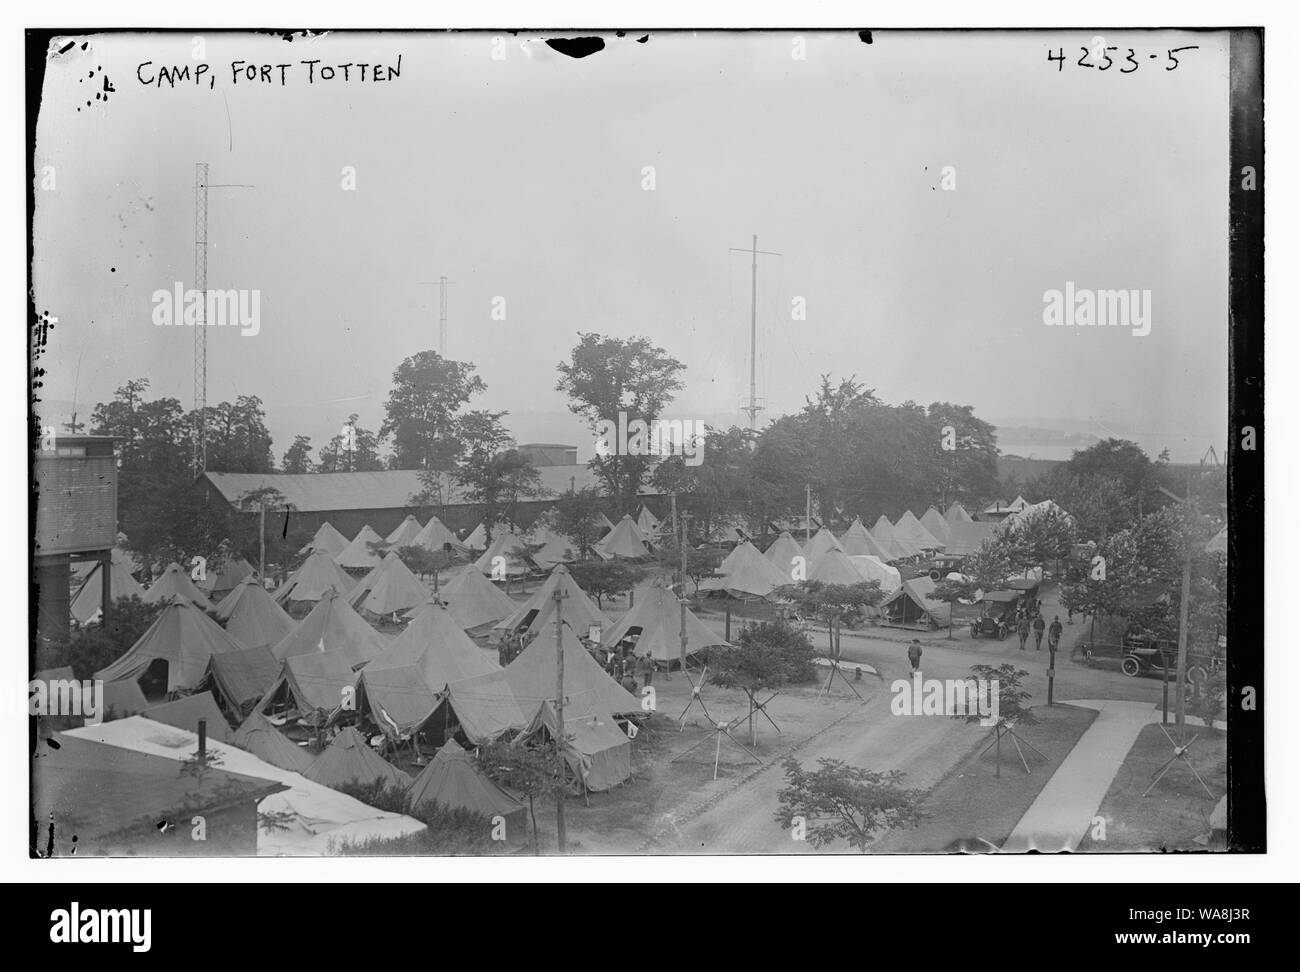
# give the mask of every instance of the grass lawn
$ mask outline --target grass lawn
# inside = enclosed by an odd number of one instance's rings
[[[1019,736],[1047,757],[1047,762],[1025,749],[1031,772],[1027,775],[1014,747],[1004,735],[1000,779],[996,774],[995,748],[981,755],[987,743],[981,743],[929,792],[923,806],[929,817],[916,829],[894,831],[884,835],[871,849],[871,853],[940,853],[960,850],[964,843],[976,850],[984,840],[1000,847],[1098,713],[1093,710],[1066,705],[1038,706],[1032,710],[1038,722],[1016,729]]]
[[[1097,813],[1106,821],[1105,839],[1094,839],[1091,833],[1080,843],[1079,851],[1122,853],[1206,849],[1194,839],[1209,832],[1209,816],[1226,789],[1226,734],[1220,730],[1189,726],[1187,732],[1197,739],[1188,752],[1192,764],[1215,796],[1209,797],[1185,764],[1175,763],[1146,798],[1142,796],[1155,774],[1174,752],[1171,743],[1157,723],[1143,729],[1115,778]]]

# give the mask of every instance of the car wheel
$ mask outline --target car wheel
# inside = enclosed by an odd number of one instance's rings
[[[1187,676],[1194,684],[1199,686],[1207,679],[1208,675],[1207,670],[1202,665],[1193,665],[1187,669]]]
[[[1141,669],[1140,661],[1132,656],[1127,656],[1122,660],[1121,667],[1122,672],[1127,676],[1134,677],[1138,675]]]

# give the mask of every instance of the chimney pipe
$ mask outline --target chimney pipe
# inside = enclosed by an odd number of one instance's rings
[[[198,740],[198,763],[200,767],[206,767],[206,754],[207,724],[206,719],[199,719],[197,728]]]

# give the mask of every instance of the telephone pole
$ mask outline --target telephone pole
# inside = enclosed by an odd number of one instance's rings
[[[748,413],[750,431],[756,430],[756,414],[764,409],[756,395],[756,311],[758,254],[780,256],[782,254],[758,250],[758,238],[756,234],[752,236],[752,245],[750,249],[730,248],[732,252],[746,252],[751,254],[751,324],[749,396],[747,405],[742,406],[741,411]]]
[[[564,709],[564,672],[565,664],[563,642],[562,601],[568,595],[558,585],[553,594],[555,605],[555,632],[557,657],[556,712],[557,734],[557,749],[560,765],[564,766],[565,734]],[[557,790],[557,845],[560,853],[566,853],[567,840],[564,793],[562,784]]]

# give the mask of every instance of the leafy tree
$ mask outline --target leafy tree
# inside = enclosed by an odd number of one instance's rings
[[[849,585],[829,584],[818,581],[806,581],[781,587],[775,592],[777,596],[795,603],[803,613],[814,615],[828,626],[829,656],[832,660],[840,659],[840,635],[843,622],[859,617],[863,608],[877,605],[885,597],[878,581],[873,580]]]
[[[433,351],[423,351],[405,359],[393,373],[393,385],[385,406],[385,419],[379,430],[380,439],[391,438],[393,445],[393,461],[396,468],[450,471],[464,448],[458,428],[458,412],[472,397],[485,391],[487,386],[475,373],[475,365],[445,359]]]
[[[953,623],[956,605],[961,602],[969,603],[973,600],[978,585],[970,581],[964,581],[950,580],[945,578],[937,583],[932,591],[926,596],[927,600],[946,603],[950,606],[948,633],[949,640],[953,637]]]
[[[1001,588],[1012,571],[1011,561],[1005,546],[994,538],[983,541],[979,550],[965,560],[963,569],[965,574],[972,579],[978,589],[985,591],[995,590]]]
[[[760,705],[755,696],[759,692],[771,691],[773,695],[786,684],[808,682],[815,677],[815,649],[805,634],[784,619],[748,624],[741,631],[735,646],[713,648],[708,651],[707,662],[711,680],[721,687],[740,687],[747,695],[749,707],[748,717],[751,745],[756,745],[755,713]]]
[[[292,444],[284,454],[282,462],[283,472],[293,474],[312,473],[314,468],[311,458],[311,440],[309,436],[296,435]]]
[[[397,548],[395,553],[412,572],[423,577],[429,577],[436,576],[439,571],[446,569],[455,563],[454,555],[445,551],[432,551],[422,546],[414,545],[408,545]]]
[[[938,481],[940,485],[938,500],[941,509],[955,501],[977,505],[1000,491],[997,466],[998,451],[996,429],[988,423],[975,417],[973,406],[934,401],[928,408],[927,416],[933,428],[934,442],[934,463],[939,473]],[[952,430],[952,436],[944,435],[947,428]]]
[[[206,421],[207,469],[229,472],[263,473],[272,471],[274,465],[271,436],[265,425],[265,411],[261,399],[256,396],[237,396],[235,403],[223,402],[208,408]]]
[[[998,665],[978,664],[971,666],[970,670],[976,682],[996,687],[998,695],[998,711],[997,720],[993,728],[998,743],[996,753],[997,764],[996,774],[1000,776],[1001,738],[1017,725],[1033,725],[1037,720],[1028,704],[1031,694],[1021,686],[1030,673],[1011,664]],[[963,719],[968,723],[979,722],[986,717],[978,712],[968,711],[964,714],[954,714],[952,718]]]
[[[783,827],[789,829],[801,824],[806,828],[806,839],[815,847],[824,847],[842,839],[864,854],[879,830],[917,826],[925,816],[922,810],[923,790],[902,788],[904,774],[900,771],[877,772],[847,765],[840,760],[821,758],[815,771],[805,771],[795,756],[787,756],[783,764],[787,786],[778,792],[779,808],[774,818]]]
[[[373,432],[357,425],[358,415],[354,413],[349,416],[340,433],[332,437],[328,444],[321,449],[318,456],[318,472],[380,471],[386,467],[380,452],[382,439]]]
[[[514,443],[499,420],[505,413],[477,411],[468,414],[461,424],[464,448],[452,474],[466,500],[481,507],[490,544],[493,525],[499,521],[513,519],[519,503],[542,493],[540,475],[524,454],[514,448]],[[427,489],[437,474],[427,470],[421,476]]]
[[[594,436],[601,436],[601,422],[618,424],[620,412],[626,413],[629,422],[639,419],[649,425],[657,419],[683,385],[680,375],[686,366],[642,336],[626,339],[593,333],[581,333],[568,361],[558,363],[559,378],[555,388],[570,397],[570,411],[585,418]],[[615,450],[608,456],[596,456],[589,462],[610,495],[617,498],[621,507],[628,508],[634,503],[652,463],[652,456],[620,454]]]
[[[556,532],[573,541],[577,553],[581,556],[589,555],[602,534],[600,519],[603,503],[596,489],[589,486],[576,490],[571,488],[560,495],[553,511],[552,524]]]
[[[533,740],[527,745],[499,739],[479,747],[477,757],[480,766],[488,777],[504,788],[522,796],[528,800],[534,855],[541,854],[535,811],[535,801],[539,799],[562,798],[566,787],[566,769],[564,757],[553,740]]]
[[[603,597],[621,597],[632,590],[641,577],[642,572],[623,561],[615,559],[609,561],[595,560],[580,562],[569,565],[569,570],[575,582],[587,593],[596,597],[598,607],[603,607]]]
[[[86,680],[125,654],[153,624],[165,605],[161,604],[146,604],[137,596],[116,598],[107,626],[101,621],[86,626],[72,633],[64,645],[54,647],[48,661],[48,668],[70,665],[77,680]]]

